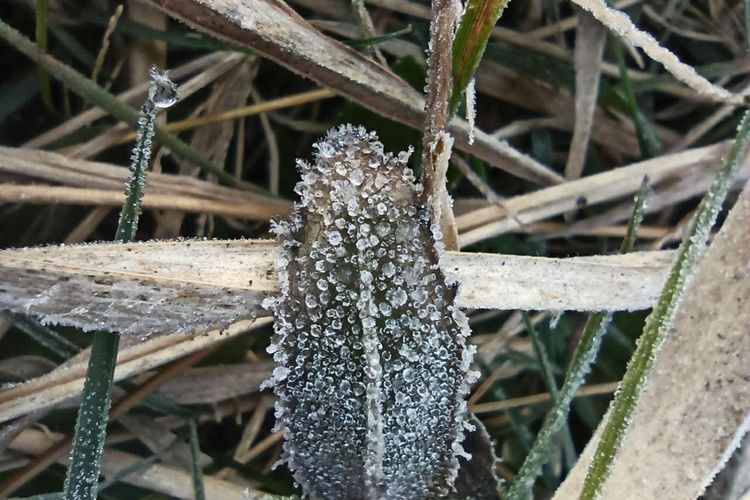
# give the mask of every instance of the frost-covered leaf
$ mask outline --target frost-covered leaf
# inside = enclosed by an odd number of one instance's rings
[[[282,293],[266,303],[275,313],[275,335],[270,349],[279,365],[271,382],[278,396],[277,417],[285,432],[284,459],[307,494],[315,498],[346,498],[391,499],[437,498],[451,493],[456,475],[467,414],[464,398],[474,375],[468,372],[473,350],[465,344],[469,331],[465,315],[453,305],[457,286],[447,282],[438,264],[440,253],[439,229],[430,223],[430,212],[416,203],[420,190],[406,164],[409,153],[385,154],[375,136],[361,128],[341,126],[316,145],[315,164],[300,163],[303,178],[297,189],[302,198],[291,220],[277,223],[276,230],[284,251],[277,264]]]
[[[456,491],[455,496],[460,499],[492,499],[497,498],[500,481],[495,472],[495,468],[499,460],[495,455],[493,443],[483,424],[476,416],[472,415],[470,423],[474,426],[474,430],[467,432],[463,445],[464,449],[473,457],[469,460],[462,457],[459,458],[460,467],[458,476],[455,483]]]

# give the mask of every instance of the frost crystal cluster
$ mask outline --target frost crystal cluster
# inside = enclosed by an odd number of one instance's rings
[[[421,188],[406,165],[409,153],[386,154],[374,134],[347,124],[331,131],[317,144],[314,164],[299,162],[302,178],[296,189],[301,198],[290,220],[277,223],[274,229],[284,249],[277,266],[282,292],[265,303],[275,313],[275,335],[270,349],[279,365],[270,383],[278,396],[276,411],[279,426],[285,429],[284,459],[306,494],[314,498],[397,499],[436,498],[450,494],[458,469],[458,456],[467,456],[460,445],[468,425],[465,396],[476,374],[469,371],[473,348],[467,347],[468,327],[465,315],[453,304],[457,285],[447,282],[438,265],[441,245],[439,229],[431,226],[429,209],[416,204]]]

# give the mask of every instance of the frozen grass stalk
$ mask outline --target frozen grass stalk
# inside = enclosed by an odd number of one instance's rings
[[[134,239],[141,210],[141,202],[145,186],[145,174],[151,155],[153,137],[155,133],[155,123],[158,109],[169,108],[175,101],[177,96],[176,87],[169,79],[167,73],[152,67],[150,72],[151,82],[147,98],[142,109],[143,113],[138,123],[136,141],[131,158],[131,164],[130,169],[131,175],[126,184],[126,199],[120,214],[115,241],[130,241]]]
[[[684,294],[694,270],[705,251],[708,236],[741,163],[748,144],[750,127],[750,112],[746,111],[739,125],[735,141],[723,166],[708,192],[701,202],[693,219],[688,233],[683,240],[659,298],[645,324],[644,329],[610,409],[610,416],[598,445],[585,479],[580,499],[600,498],[603,485],[609,475],[613,460],[622,443],[637,403],[646,384],[655,360],[673,322],[680,300]]]
[[[91,353],[75,430],[69,465],[64,484],[64,498],[71,500],[96,499],[100,464],[106,436],[106,430],[111,399],[111,391],[120,335],[107,332],[95,332],[92,344]],[[131,159],[130,176],[126,185],[126,199],[123,205],[115,237],[115,241],[128,242],[134,239],[141,210],[140,205],[145,185],[145,171],[149,163],[157,109],[171,106],[177,100],[176,88],[165,73],[153,67],[150,74],[151,84],[146,101],[143,106],[143,114],[138,123],[137,138]]]
[[[515,479],[507,495],[508,500],[518,500],[531,498],[531,490],[544,465],[549,461],[550,442],[566,421],[571,402],[578,389],[583,383],[598,352],[602,337],[613,315],[609,312],[598,312],[589,315],[582,335],[559,393],[555,398],[553,408],[549,411],[533,445]],[[648,178],[644,177],[641,187],[636,197],[634,209],[625,238],[620,246],[620,253],[630,252],[634,245],[636,233],[642,221],[648,189]]]

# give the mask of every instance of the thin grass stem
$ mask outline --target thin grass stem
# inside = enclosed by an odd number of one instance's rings
[[[195,419],[191,418],[189,421],[189,430],[192,472],[194,495],[195,500],[205,500],[205,492],[203,478],[203,472],[200,463],[200,448],[197,430],[197,425]]]

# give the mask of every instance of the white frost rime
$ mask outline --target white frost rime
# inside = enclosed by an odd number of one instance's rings
[[[275,314],[275,335],[270,350],[281,368],[271,381],[278,397],[276,412],[279,426],[285,429],[284,458],[306,495],[314,498],[393,499],[439,498],[450,493],[456,476],[467,411],[464,399],[475,374],[468,371],[474,350],[466,345],[469,331],[465,315],[453,305],[457,285],[447,283],[438,265],[439,257],[429,210],[416,204],[420,188],[406,164],[409,154],[387,155],[373,133],[347,124],[333,130],[317,145],[314,164],[299,162],[302,180],[296,188],[301,198],[290,220],[275,225],[285,255],[277,262],[281,294],[265,303]]]

